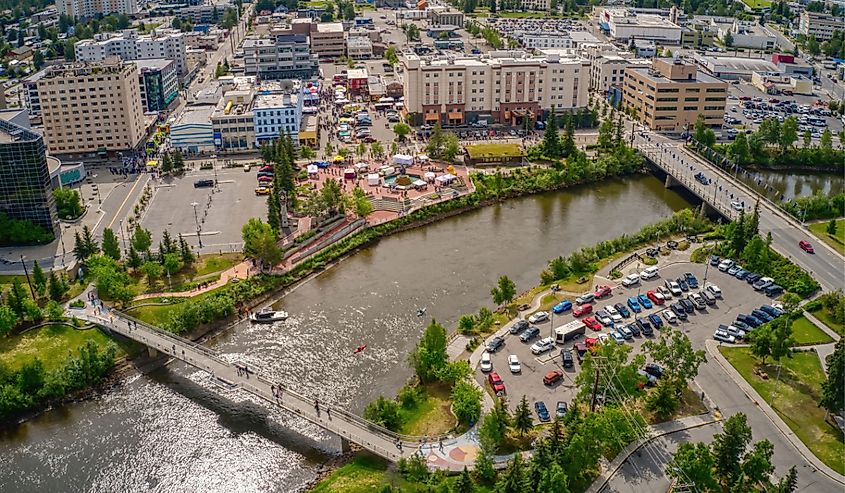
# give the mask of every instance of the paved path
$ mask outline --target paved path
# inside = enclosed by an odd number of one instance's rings
[[[150,293],[144,294],[134,297],[135,301],[153,298],[165,297],[169,298],[180,297],[193,297],[216,289],[225,285],[233,279],[246,279],[253,275],[258,274],[260,270],[252,266],[252,261],[244,261],[222,272],[219,279],[212,282],[202,287],[187,291]]]
[[[315,400],[296,393],[279,382],[274,382],[257,373],[252,368],[247,374],[237,368],[244,366],[225,360],[204,346],[163,331],[101,305],[97,309],[89,301],[84,309],[69,309],[67,315],[97,324],[113,332],[146,345],[150,348],[210,373],[220,384],[232,388],[240,388],[262,399],[271,405],[280,407],[338,436],[390,461],[394,462],[417,453],[426,457],[431,467],[456,471],[472,465],[478,448],[474,435],[469,434],[456,438],[448,436],[430,438],[399,435],[325,402],[315,405]]]

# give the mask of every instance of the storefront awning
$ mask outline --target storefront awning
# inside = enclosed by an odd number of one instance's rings
[[[448,113],[448,118],[451,120],[462,120],[463,118],[463,113],[457,112],[452,112]]]
[[[439,114],[435,113],[426,113],[425,116],[425,121],[435,121],[439,120]]]

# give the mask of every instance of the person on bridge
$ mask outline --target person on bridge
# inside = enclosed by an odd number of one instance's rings
[[[315,399],[314,405],[315,411],[319,416],[319,404],[318,400]]]

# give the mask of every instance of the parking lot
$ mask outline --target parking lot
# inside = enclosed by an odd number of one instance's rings
[[[576,361],[572,369],[563,369],[560,350],[585,341],[583,336],[563,345],[558,344],[550,351],[538,356],[531,354],[531,345],[542,338],[553,335],[552,326],[558,327],[575,319],[571,312],[555,315],[552,320],[534,325],[540,329],[540,335],[527,342],[520,341],[519,335],[505,334],[503,347],[491,355],[492,369],[504,380],[509,408],[514,410],[524,394],[533,408],[533,403],[542,399],[553,416],[557,401],[572,402],[576,395],[575,379],[580,367],[576,351],[572,351]],[[705,340],[712,339],[715,331],[720,324],[729,325],[741,313],[747,314],[764,304],[771,304],[772,300],[760,292],[755,291],[748,283],[720,271],[715,267],[707,267],[707,284],[715,284],[722,290],[722,298],[717,300],[715,305],[709,305],[703,310],[695,310],[686,321],[679,321],[673,326],[688,335],[695,349],[703,349]],[[593,302],[594,313],[608,305],[619,303],[625,304],[628,297],[656,289],[666,280],[681,277],[687,272],[693,273],[699,281],[700,289],[704,287],[705,265],[686,262],[680,262],[660,267],[659,275],[655,278],[629,288],[613,285],[612,296]],[[563,370],[563,379],[553,386],[543,385],[543,375],[554,370]],[[636,336],[623,343],[633,346],[634,352],[640,351],[644,340],[660,338],[657,329],[652,337]],[[512,374],[509,370],[507,359],[510,354],[516,355],[521,363],[521,374]],[[658,313],[680,298],[675,297],[662,307],[656,306],[639,314],[638,317],[645,317],[650,313]],[[487,382],[488,375],[478,368],[475,377],[492,394],[491,386]],[[609,335],[611,331],[607,326],[598,331],[586,330],[586,338],[597,338],[601,334]],[[633,314],[621,323],[626,324],[634,321]],[[636,272],[636,267],[632,266],[623,273]],[[562,297],[574,302],[573,297]],[[664,329],[668,325],[662,316],[664,323]],[[611,338],[607,343],[615,343]]]
[[[180,233],[192,246],[197,246],[196,227],[193,202],[197,204],[196,212],[202,234],[203,252],[226,251],[241,244],[241,226],[252,217],[266,218],[266,196],[255,196],[256,180],[256,167],[247,173],[241,168],[231,168],[217,171],[218,187],[195,188],[194,183],[199,180],[212,180],[216,177],[212,170],[203,170],[190,173],[180,178],[167,178],[156,183],[156,189],[151,202],[142,218],[141,225],[152,232],[154,244],[160,239],[163,231],[167,230],[174,238]]]

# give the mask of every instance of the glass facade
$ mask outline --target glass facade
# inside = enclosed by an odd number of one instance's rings
[[[28,220],[58,235],[58,221],[46,155],[46,150],[42,136],[9,122],[0,120],[0,209],[11,218]]]

